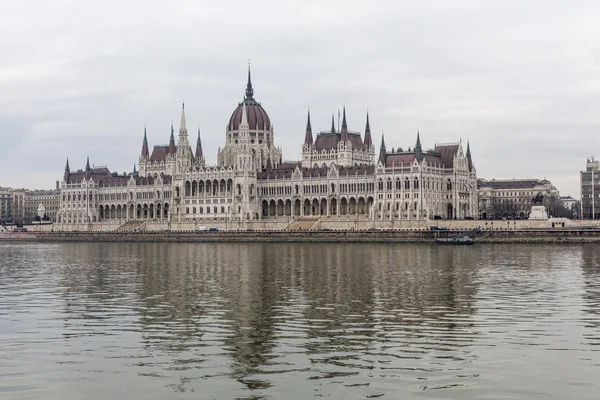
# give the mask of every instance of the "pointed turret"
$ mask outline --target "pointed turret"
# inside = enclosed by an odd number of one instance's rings
[[[239,127],[240,131],[242,128],[249,129],[249,125],[247,113],[247,108],[245,104],[243,104],[242,107],[242,114],[241,121]]]
[[[380,144],[379,162],[380,160],[385,167],[386,159],[386,147],[383,134],[382,132],[381,145]]]
[[[420,139],[420,134],[418,130],[417,134],[417,138],[414,150],[416,159],[420,162],[423,160],[423,154]]]
[[[247,86],[245,94],[245,99],[248,100],[253,100],[253,89],[251,81],[251,77],[250,64],[248,66],[248,75]]]
[[[182,136],[187,136],[187,130],[185,114],[185,105],[183,102],[182,106],[182,110],[180,126],[179,134],[180,138]]]
[[[145,126],[144,131],[143,145],[142,147],[141,156],[147,158],[149,157],[148,143],[147,140],[146,128]]]
[[[332,115],[332,122],[331,129],[331,133],[335,133],[336,132],[335,128],[335,124],[334,115]]]
[[[136,169],[136,165],[134,162],[133,168],[133,172],[132,174],[133,176],[137,176],[138,174]]]
[[[467,146],[466,157],[467,158],[469,171],[472,171],[473,169],[472,156],[471,158],[470,144],[471,143],[467,142]]]
[[[307,123],[306,128],[305,139],[304,144],[310,147],[313,145],[313,141],[312,130],[310,119],[310,111],[308,111]]]
[[[91,177],[91,169],[89,160],[89,156],[88,156],[86,161],[85,172],[85,177],[86,179],[90,179]]]
[[[348,131],[346,119],[345,105],[343,108],[343,109],[342,129],[341,130],[341,140],[342,142],[346,142],[349,141]]]
[[[65,169],[64,176],[64,180],[67,181],[70,174],[70,168],[68,158],[67,159]]]
[[[372,147],[372,139],[370,127],[369,116],[368,112],[367,111],[366,125],[365,130],[364,145],[365,149],[368,149]]]
[[[196,150],[195,155],[196,159],[201,160],[199,159],[203,158],[203,154],[201,141],[200,134],[200,130],[198,127],[198,133],[196,146]]]
[[[173,124],[171,124],[171,132],[168,150],[168,154],[174,154],[176,153],[176,149],[174,137],[174,131]]]

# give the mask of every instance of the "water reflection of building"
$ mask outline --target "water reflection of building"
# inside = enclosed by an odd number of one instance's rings
[[[124,243],[65,246],[63,284],[67,289],[68,312],[82,316],[114,309],[132,316],[128,328],[141,334],[141,347],[151,356],[148,363],[158,356],[170,368],[207,368],[235,379],[249,389],[260,389],[271,385],[276,376],[262,374],[281,367],[280,362],[291,355],[294,363],[303,363],[313,371],[316,363],[336,372],[353,363],[371,363],[375,357],[395,356],[403,347],[444,343],[453,350],[459,347],[445,339],[447,334],[459,335],[469,330],[476,290],[474,254],[463,249],[444,249],[435,247],[407,245],[280,244],[220,244]]]
[[[589,244],[582,246],[582,261],[583,289],[583,299],[585,303],[583,310],[589,317],[586,320],[585,324],[590,330],[587,338],[593,345],[600,345],[600,251],[596,245]]]

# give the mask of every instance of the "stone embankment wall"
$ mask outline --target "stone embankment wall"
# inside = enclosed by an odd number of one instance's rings
[[[398,230],[379,231],[375,230],[359,231],[355,230],[343,231],[259,231],[199,232],[195,231],[181,232],[55,232],[8,234],[0,235],[0,240],[43,242],[303,242],[336,243],[434,243],[436,237],[451,237],[461,232],[457,231]],[[474,236],[478,243],[600,243],[600,229],[551,229],[549,230],[507,230],[483,231]]]
[[[369,220],[362,218],[347,218],[341,217],[322,217],[314,224],[316,228],[335,230],[367,230],[371,229],[404,230],[429,230],[430,226],[444,227],[450,230],[471,230],[476,228],[500,230],[516,230],[564,227],[565,228],[592,227],[600,227],[600,220],[571,220],[563,218],[554,218],[543,220],[498,220],[492,221],[476,220]],[[295,220],[288,218],[268,218],[263,220],[245,221],[226,221],[166,222],[146,221],[140,230],[151,231],[194,231],[204,228],[216,228],[220,230],[233,231],[245,230],[264,231],[287,230]],[[96,232],[114,232],[122,225],[117,221],[110,222],[70,225],[65,224],[50,226],[26,226],[31,231],[48,230],[61,231]]]

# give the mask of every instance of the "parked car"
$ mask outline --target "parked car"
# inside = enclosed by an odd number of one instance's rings
[[[436,231],[441,230],[440,227],[436,226],[430,226],[429,230],[430,229],[432,231]]]
[[[214,232],[218,231],[218,229],[213,227],[212,227],[208,229],[209,231]]]
[[[23,227],[15,227],[13,230],[13,232],[27,232],[27,229]]]

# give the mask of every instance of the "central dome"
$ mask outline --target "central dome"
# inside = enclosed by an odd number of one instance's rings
[[[248,70],[248,81],[244,100],[237,107],[232,114],[229,121],[228,128],[231,131],[238,130],[242,120],[243,108],[246,108],[247,117],[250,130],[269,130],[271,126],[270,120],[266,112],[262,107],[261,104],[256,101],[253,96],[253,90],[251,81],[250,70]]]

